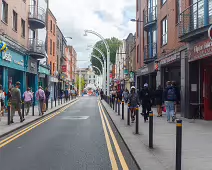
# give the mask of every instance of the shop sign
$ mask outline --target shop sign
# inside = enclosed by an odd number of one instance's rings
[[[209,56],[212,55],[212,41],[209,39],[207,39],[207,40],[199,42],[193,45],[193,47],[189,48],[189,61],[191,61],[201,59]]]
[[[22,60],[20,61],[14,60],[14,63],[21,66],[24,66],[24,61]]]
[[[4,53],[4,56],[3,54],[2,59],[10,62],[12,61],[12,57],[9,52],[8,53]]]
[[[124,69],[124,74],[127,75],[128,75],[128,69]]]
[[[42,74],[50,75],[50,70],[41,66],[39,66],[39,73],[44,73]]]
[[[61,66],[62,72],[66,72],[67,70],[67,66],[65,65],[63,65]]]
[[[179,52],[177,53],[176,53],[172,55],[161,60],[160,61],[160,65],[162,65],[174,62],[179,59],[180,59],[180,52]]]
[[[141,74],[144,75],[142,74],[147,74],[149,70],[148,67],[144,67],[146,68],[141,69]]]

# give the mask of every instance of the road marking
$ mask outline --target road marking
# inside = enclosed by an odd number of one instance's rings
[[[14,134],[8,137],[1,141],[0,142],[0,148],[1,148],[6,145],[8,144],[19,137],[30,131],[38,126],[43,123],[52,118],[61,113],[69,107],[76,103],[77,102],[79,101],[77,99],[76,101],[64,107],[58,111],[57,112],[45,117],[44,118],[29,126]]]
[[[108,120],[102,107],[101,103],[99,104],[100,106],[100,108],[102,112],[106,122],[107,126],[109,130],[109,132],[113,141],[116,151],[120,161],[121,165],[123,169],[124,170],[129,170],[128,166],[122,153],[119,145],[116,138],[110,125]]]
[[[112,170],[118,170],[118,166],[115,158],[111,144],[108,133],[106,127],[103,117],[99,103],[98,103],[100,114],[102,124],[104,133],[105,135],[106,142],[108,150],[110,161],[111,162]]]
[[[69,120],[84,120],[89,118],[89,116],[65,116],[60,119]]]

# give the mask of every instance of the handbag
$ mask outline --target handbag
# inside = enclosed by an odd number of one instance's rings
[[[165,112],[166,112],[166,108],[164,104],[162,107],[162,111]]]
[[[42,112],[46,112],[46,103],[43,103]]]

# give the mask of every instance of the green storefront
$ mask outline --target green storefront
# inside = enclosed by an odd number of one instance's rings
[[[50,70],[48,66],[43,65],[39,65],[39,72],[38,70],[39,74],[39,81],[38,82],[39,86],[41,86],[45,89],[47,86],[48,88],[48,78],[50,74]]]

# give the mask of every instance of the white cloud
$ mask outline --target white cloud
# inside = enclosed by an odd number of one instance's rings
[[[83,36],[85,29],[93,30],[99,33],[105,38],[114,37],[121,39],[125,39],[130,32],[135,33],[135,23],[130,22],[130,18],[135,18],[135,0],[64,0],[60,1],[56,0],[49,0],[51,10],[54,14],[57,19],[57,22],[64,35],[73,37],[73,40],[68,40],[68,43],[74,46],[78,54],[78,59],[83,60],[88,58],[90,51],[86,51],[87,45],[94,45],[99,38],[89,33],[87,37]],[[85,67],[85,62],[78,62],[80,67]],[[102,15],[98,15],[99,12]],[[103,18],[100,17],[103,16]]]

